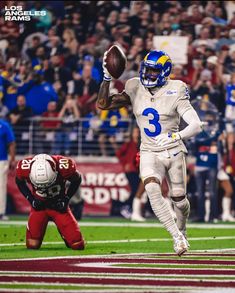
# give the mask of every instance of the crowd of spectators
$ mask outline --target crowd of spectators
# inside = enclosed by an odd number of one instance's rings
[[[235,119],[235,5],[234,1],[1,1],[0,35],[0,118],[8,119],[15,130],[18,124],[28,125],[23,121],[30,117],[59,118],[60,121],[44,121],[39,124],[41,131],[36,135],[50,142],[50,150],[56,153],[71,154],[71,143],[78,141],[77,133],[80,126],[78,119],[88,118],[88,122],[82,122],[82,129],[86,130],[81,137],[88,142],[93,139],[97,142],[100,155],[108,155],[106,145],[110,144],[114,154],[117,149],[117,141],[122,142],[129,130],[125,122],[121,135],[116,128],[123,117],[133,119],[126,110],[109,112],[97,111],[95,104],[98,90],[103,77],[102,66],[103,53],[113,44],[120,45],[127,57],[127,67],[120,79],[112,81],[112,92],[122,91],[126,80],[139,74],[140,62],[149,50],[153,49],[153,39],[154,35],[173,36],[188,36],[188,64],[174,64],[171,79],[180,79],[187,83],[192,101],[200,97],[209,101],[216,107],[221,116],[231,120]],[[35,16],[29,21],[4,21],[4,6],[22,6],[23,10],[37,11],[46,10],[46,16]],[[234,125],[227,123],[225,136],[228,153],[232,163],[234,156]],[[21,139],[18,133],[16,138],[21,145]],[[39,149],[44,146],[37,145]]]

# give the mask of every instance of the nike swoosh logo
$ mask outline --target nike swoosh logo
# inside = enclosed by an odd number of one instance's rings
[[[173,156],[177,156],[181,151],[178,152],[174,154],[173,155]]]

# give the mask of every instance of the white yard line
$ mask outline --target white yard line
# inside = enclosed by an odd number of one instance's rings
[[[56,287],[67,286],[79,286],[79,284],[77,283],[73,283],[72,278],[70,283],[58,282],[51,282],[53,283],[47,282],[35,282],[21,281],[23,282],[18,281],[14,281],[14,284],[18,284],[37,285],[41,285],[39,286],[46,285],[52,286],[52,285]],[[125,277],[120,277],[115,275],[109,276],[103,276],[98,278],[100,278],[108,280],[141,280],[138,277],[134,278],[130,275]],[[188,278],[177,278],[177,275],[176,278],[168,278],[167,281],[186,281],[190,282],[194,281],[198,281],[198,279]],[[166,281],[166,278],[159,277],[155,277],[153,274],[151,278],[141,278],[142,281]],[[214,280],[216,279],[208,280],[207,278],[206,282],[223,283],[231,283],[235,284],[235,280]],[[125,287],[129,286],[134,287],[133,285],[112,285],[115,286]],[[81,279],[86,278],[86,277],[78,275],[75,279]],[[87,276],[88,278],[93,279],[97,279],[97,276]],[[0,282],[0,285],[8,283],[8,284],[12,284],[12,282],[6,282],[2,281],[4,282]],[[48,277],[44,275],[44,279]],[[201,275],[197,278],[201,278],[202,276]],[[54,279],[57,276],[53,276]],[[61,276],[57,277],[61,279]],[[69,275],[67,278],[71,278]],[[89,284],[86,285],[89,286]]]
[[[102,285],[103,289],[77,289],[73,290],[55,289],[42,289],[34,289],[30,288],[28,289],[4,288],[0,288],[1,293],[2,292],[10,292],[8,293],[17,292],[30,292],[28,293],[35,292],[40,292],[65,293],[80,293],[78,292],[87,293],[94,293],[94,292],[98,293],[102,293],[107,292],[107,293],[116,292],[121,293],[119,292],[131,293],[140,292],[142,293],[143,291],[148,292],[157,293],[162,292],[160,293],[166,292],[164,293],[170,292],[168,293],[175,292],[179,292],[179,288],[171,288],[168,286],[156,288],[154,288],[150,286],[137,287],[128,285],[115,285],[115,286],[120,288],[118,289],[113,289],[114,285],[106,285]],[[196,287],[198,288],[188,286],[186,287],[181,287],[180,292],[195,293],[205,292],[222,293],[230,293],[232,292],[224,289],[226,288],[218,288],[221,290],[216,290],[216,288],[212,289],[214,290],[202,287]],[[82,284],[82,287],[101,287],[101,285],[95,285],[89,284],[91,285]],[[6,285],[12,285],[12,283],[6,283]],[[81,285],[76,285],[81,288]],[[50,284],[53,285],[55,284]],[[129,287],[131,288],[126,288]]]
[[[37,277],[50,277],[61,278],[63,277],[76,278],[78,277],[78,273],[73,272],[69,273],[60,272],[52,273],[47,273],[45,276],[45,272],[41,271],[0,271],[0,276],[5,276],[9,277],[12,276],[16,276],[31,277],[35,275]],[[132,277],[133,275],[135,279],[149,279],[149,277],[153,277],[155,280],[157,276],[160,279],[165,280],[169,278],[169,276],[167,275],[162,275],[162,273],[156,274],[155,272],[154,274],[148,273],[141,273],[135,272],[137,273],[131,273]],[[203,277],[206,278],[206,281],[212,281],[217,277],[224,280],[224,277],[227,281],[231,280],[235,282],[234,277],[233,275],[205,275],[204,273]],[[182,275],[176,274],[170,274],[170,280],[174,279],[174,276],[176,279],[176,277],[181,280],[194,280],[203,276],[201,275],[194,274],[191,278],[186,278]],[[82,277],[96,277],[97,279],[97,273],[85,273],[79,272],[79,276]],[[115,271],[115,276],[117,276],[120,278],[130,278],[130,274],[121,272],[122,273],[116,273]],[[105,278],[110,276],[111,278],[114,274],[112,273],[99,273],[99,277]],[[182,266],[184,265],[183,263]]]
[[[87,241],[87,244],[100,244],[119,243],[129,243],[148,242],[165,242],[172,241],[172,239],[170,238],[154,238],[150,239],[148,238],[146,239],[133,239],[105,240]],[[220,240],[224,240],[235,239],[235,236],[220,236],[216,237],[212,236],[214,237],[194,237],[187,239],[190,241],[198,241],[207,240],[211,241]],[[2,243],[1,242],[0,247],[19,246],[25,246],[25,243],[23,242],[19,243]],[[62,241],[56,241],[54,242],[43,242],[43,245],[47,245],[64,244],[64,242]]]
[[[231,288],[217,288],[219,289],[214,288],[196,287],[198,288],[192,287],[188,287],[180,288],[180,292],[178,288],[160,287],[155,289],[154,290],[152,286],[148,288],[144,287],[144,288],[127,289],[123,288],[121,292],[120,289],[96,289],[95,290],[96,293],[106,293],[119,292],[117,293],[123,292],[128,293],[143,292],[143,289],[148,291],[145,292],[152,293],[170,293],[174,292],[179,293],[179,292],[194,293],[199,293],[203,292],[210,293],[232,293]],[[32,289],[28,289],[27,287],[27,293],[47,292],[58,293],[80,293],[78,292],[87,293],[94,293],[94,290],[90,289],[84,290],[66,290],[57,289],[59,290],[53,289],[45,289]],[[6,289],[0,288],[0,292],[7,292],[11,293],[16,292],[26,292],[25,289],[16,289],[12,288],[10,289]]]
[[[77,293],[81,292],[83,293],[88,292],[92,293],[97,292],[97,293],[112,292],[116,292],[120,293],[120,288],[122,293],[123,292],[128,293],[139,292],[143,292],[143,290],[149,290],[145,292],[180,292],[175,289],[171,290],[169,289],[165,289],[168,291],[165,291],[163,287],[163,289],[153,289],[153,287],[149,286],[137,287],[139,288],[132,286],[123,286],[123,288],[120,284],[120,287],[115,285],[117,287],[119,287],[119,289],[113,289],[114,285],[107,285],[103,286],[99,285],[92,285],[80,284],[80,286],[78,284],[77,287],[104,287],[103,289],[92,289],[76,289],[72,290],[56,289],[57,288],[49,289],[39,289],[41,288],[35,289],[30,288],[28,289],[24,289],[8,288],[10,289],[4,288],[0,288],[0,292],[11,292],[9,293],[16,292],[30,292],[28,293],[35,292],[50,292],[54,293],[54,292],[58,293],[62,292],[63,293],[67,292],[70,293]],[[51,283],[44,284],[53,286],[55,284]],[[4,285],[12,285],[12,283],[7,283]],[[17,285],[23,284],[21,283],[14,283]],[[127,287],[131,287],[132,288],[127,288]],[[42,285],[42,282],[41,284],[38,285]],[[71,284],[68,285],[71,286]],[[222,291],[218,292],[219,293]]]
[[[79,222],[80,227],[127,227],[148,228],[163,228],[162,224],[158,223],[159,222],[153,223],[132,223],[134,222],[126,223],[106,222],[100,222],[96,221],[98,222]],[[209,229],[235,229],[235,224],[214,224],[196,223],[192,223],[187,225],[188,228]],[[0,221],[0,226],[25,226],[27,225],[27,221]],[[49,225],[54,225],[54,223],[49,221]]]
[[[113,279],[117,280],[121,279],[130,280],[140,280],[138,279],[145,280],[168,280],[172,281],[176,280],[185,281],[194,281],[199,279],[197,278],[202,278],[202,275],[195,275],[191,278],[184,278],[182,274],[169,274],[166,276],[162,276],[162,273],[156,274],[152,274],[150,273],[145,276],[141,273],[134,273],[123,275],[123,273],[118,273],[104,273],[99,274],[99,278],[106,279]],[[77,273],[77,275],[70,275],[62,276],[55,273],[49,275],[42,272],[38,272],[38,274],[35,274],[35,277],[45,278],[51,278],[51,277],[59,279],[63,278],[67,278],[71,279],[71,284],[76,285],[78,283],[72,283],[72,279],[79,279],[86,278],[97,279],[97,274],[95,275],[90,274],[86,273]],[[231,282],[235,284],[235,280],[231,279],[233,275],[218,275],[215,274],[211,275],[203,275],[203,277],[209,277],[204,281],[223,282]],[[15,277],[33,277],[32,274],[22,274],[18,273],[14,274],[11,274],[11,270],[10,272],[5,272],[5,274],[0,274],[0,276]],[[27,284],[51,284],[46,282],[27,282]],[[58,283],[53,282],[54,286],[64,285],[69,283]],[[224,276],[224,278],[231,277],[227,279],[220,279],[216,280],[215,277],[220,277]],[[5,283],[3,280],[0,284]],[[201,269],[195,269],[199,271]],[[93,264],[96,265],[96,263]],[[117,267],[120,268],[122,267]]]
[[[95,255],[81,255],[75,256],[77,255],[69,256],[62,256],[42,257],[28,258],[24,258],[18,259],[20,258],[14,259],[0,259],[0,261],[16,261],[37,260],[41,260],[60,259],[72,259],[79,258],[77,259],[86,258],[108,258],[113,259],[111,258],[125,257],[130,258],[134,256],[140,256],[144,255],[148,258],[149,254],[151,256],[156,254],[159,256],[166,257],[166,254],[171,256],[176,257],[176,253],[156,253],[150,252],[152,253],[137,253],[119,254],[109,255],[111,254]],[[226,252],[229,253],[233,253],[235,252],[235,248],[227,248],[223,249],[215,249],[195,250],[190,250],[185,256],[184,254],[184,258],[188,258],[193,257],[189,254],[200,253],[202,257],[204,253],[206,254],[210,254],[214,255],[214,253],[222,253]]]

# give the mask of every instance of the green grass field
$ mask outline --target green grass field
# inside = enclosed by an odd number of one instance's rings
[[[80,222],[81,230],[87,243],[85,251],[74,251],[67,248],[63,242],[54,224],[48,226],[42,246],[40,250],[26,250],[25,244],[26,217],[20,218],[12,218],[10,222],[0,222],[0,259],[23,258],[45,257],[58,256],[81,255],[89,255],[133,253],[173,253],[172,240],[169,234],[161,226],[156,220],[150,220],[145,223],[137,223],[128,221],[123,219],[105,218],[85,218]],[[220,224],[188,224],[188,238],[190,242],[190,251],[201,250],[210,250],[235,248],[235,225],[222,223]]]

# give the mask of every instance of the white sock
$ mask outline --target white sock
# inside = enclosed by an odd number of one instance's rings
[[[134,198],[132,206],[132,213],[138,215],[142,216],[141,215],[141,199],[139,198]]]
[[[172,205],[172,202],[169,197],[166,197],[165,199],[167,202],[169,206],[170,210],[171,213],[174,219],[175,221],[176,219],[176,214],[175,210]]]
[[[170,234],[173,236],[175,236],[179,234],[179,230],[176,224],[170,211],[170,208],[168,204],[162,195],[160,185],[156,183],[152,182],[146,184],[145,188],[150,201],[151,206],[153,211],[159,220]]]
[[[210,208],[211,202],[209,198],[207,197],[206,196],[205,203],[205,217],[204,218],[205,222],[208,222],[209,221],[210,213]]]
[[[231,211],[231,201],[232,201],[231,197],[223,197],[222,202],[222,211],[223,215],[230,215]]]
[[[174,209],[176,214],[177,220],[176,222],[178,227],[181,232],[185,233],[186,229],[186,224],[190,211],[190,204],[187,198],[185,198],[182,200],[177,202],[173,200],[172,199],[173,206],[174,204]]]

